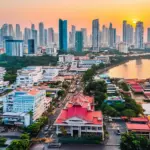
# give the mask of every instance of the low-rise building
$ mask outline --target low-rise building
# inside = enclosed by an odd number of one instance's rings
[[[109,56],[102,55],[100,56],[96,56],[95,59],[97,60],[101,60],[103,63],[108,64],[110,63],[110,59]]]
[[[42,77],[43,72],[42,71],[42,67],[38,66],[27,66],[29,67],[21,68],[23,69],[17,71],[17,77],[16,82],[17,86],[33,86],[35,82],[36,83],[37,83],[42,79],[43,75]]]
[[[123,100],[121,96],[110,96],[105,100],[104,101],[104,102],[110,105],[120,103],[124,103],[125,102],[124,98]]]
[[[124,53],[128,53],[128,44],[124,42],[122,42],[118,44],[118,48],[119,52]]]
[[[107,84],[107,93],[116,93],[117,92],[117,88],[115,84]]]
[[[33,113],[33,118],[32,116],[33,121],[34,121],[41,117],[41,116],[45,110],[44,104],[46,100],[46,94],[45,90],[32,89],[28,90],[24,90],[20,89],[19,91],[14,91],[8,94],[3,100],[3,112],[6,113],[8,112],[13,113],[29,113],[31,110]]]
[[[150,139],[150,125],[148,124],[142,124],[130,123],[126,123],[127,131],[128,132],[134,132],[136,134],[142,136],[140,135],[145,136],[149,139]]]
[[[7,113],[3,113],[3,115],[1,115],[3,123],[6,125],[10,125],[21,126],[25,126],[26,127],[30,125],[30,117],[29,113],[20,113],[6,112]]]
[[[59,63],[72,63],[70,62],[74,61],[75,57],[74,59],[74,55],[66,54],[68,55],[59,55]]]
[[[43,72],[43,76],[42,81],[45,81],[43,82],[48,81],[54,80],[52,79],[59,75],[59,73],[60,69],[52,67],[51,68],[49,67],[44,67],[42,68]]]
[[[61,112],[54,124],[56,127],[56,134],[62,134],[62,130],[64,130],[68,133],[67,134],[73,137],[78,136],[78,137],[82,137],[83,135],[91,133],[97,135],[104,137],[103,132],[103,116],[101,111],[95,111],[94,108],[94,104],[93,106],[94,101],[93,97],[84,96],[84,95],[78,93],[77,95],[73,96],[70,100],[70,101],[66,106]]]

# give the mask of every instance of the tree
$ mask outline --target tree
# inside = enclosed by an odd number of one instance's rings
[[[87,81],[91,81],[92,80],[95,73],[94,70],[90,69],[88,69],[83,75],[82,80],[85,84]]]
[[[129,118],[137,116],[136,115],[134,111],[135,110],[129,109],[125,109],[122,113],[122,115],[128,117]]]
[[[136,134],[132,133],[126,133],[121,136],[120,149],[123,150],[149,150],[150,146],[150,142],[146,137],[142,136],[137,136]]]
[[[129,91],[130,90],[128,86],[125,82],[122,82],[120,85],[123,90],[125,91]]]
[[[60,90],[60,92],[59,90],[57,94],[58,96],[59,97],[63,97],[65,95],[65,91],[64,90]]]
[[[0,137],[0,146],[4,146],[7,139],[3,137]]]

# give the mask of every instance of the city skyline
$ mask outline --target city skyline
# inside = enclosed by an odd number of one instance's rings
[[[78,30],[83,27],[88,29],[88,34],[91,33],[92,29],[91,21],[97,18],[100,20],[100,29],[104,23],[107,27],[111,21],[116,29],[117,27],[117,34],[122,35],[122,21],[126,19],[129,23],[134,25],[135,22],[139,20],[144,22],[144,28],[148,28],[150,25],[148,18],[148,11],[149,13],[148,7],[150,3],[148,0],[134,0],[134,2],[127,0],[126,2],[118,0],[106,0],[105,2],[100,0],[94,0],[94,4],[92,0],[84,0],[80,1],[78,0],[74,1],[64,0],[57,0],[53,1],[45,0],[44,1],[38,0],[34,0],[30,1],[28,0],[18,1],[20,0],[10,1],[7,0],[1,3],[0,10],[0,15],[1,19],[0,24],[7,23],[13,24],[19,23],[23,27],[29,27],[31,23],[36,24],[36,29],[39,22],[44,22],[46,27],[54,27],[55,30],[58,31],[58,25],[57,23],[59,18],[61,18],[69,21],[69,31],[72,24],[76,26]]]

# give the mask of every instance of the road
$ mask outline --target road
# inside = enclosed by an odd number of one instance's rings
[[[74,93],[70,93],[68,92],[65,98],[63,98],[65,99],[61,101],[61,106],[62,107],[58,108],[59,107],[55,108],[54,112],[55,112],[53,115],[49,116],[49,126],[52,127],[52,131],[49,132],[49,136],[53,135],[56,133],[54,132],[55,130],[53,126],[54,123],[56,119],[60,113],[63,108],[64,108],[66,104],[70,99],[70,98],[73,94]],[[45,137],[44,132],[44,126],[40,131],[37,136],[39,138]],[[76,81],[75,81],[69,86],[72,86],[76,88],[77,88],[76,83]]]

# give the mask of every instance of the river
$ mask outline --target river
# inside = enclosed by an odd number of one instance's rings
[[[133,79],[133,78],[144,79],[150,78],[150,59],[138,59],[136,60],[132,60],[126,63],[122,64],[107,71],[108,75],[112,78],[118,78]]]

